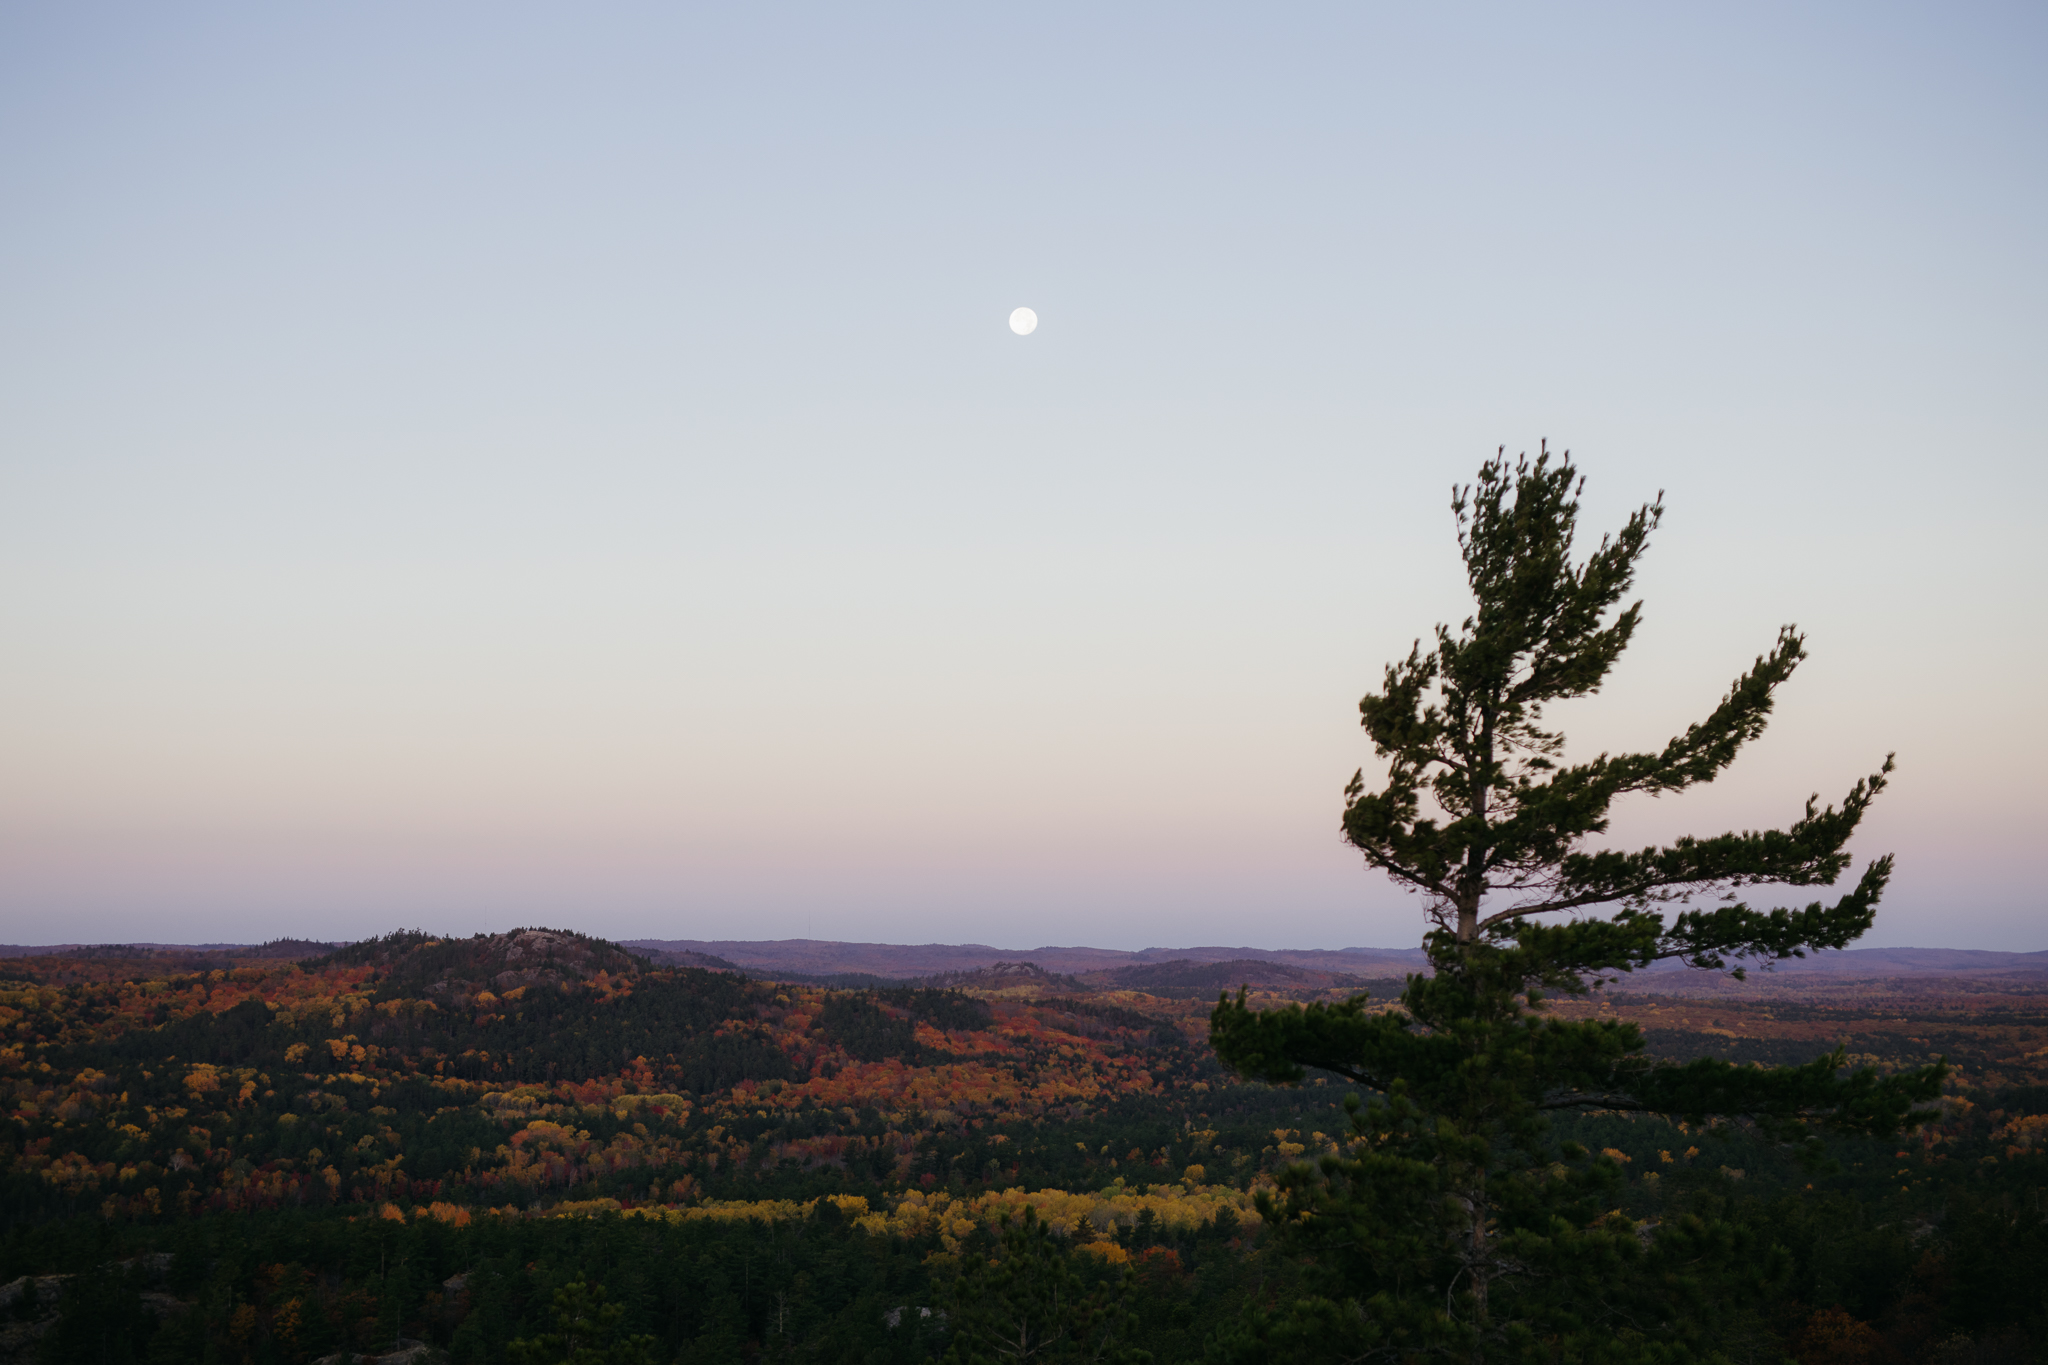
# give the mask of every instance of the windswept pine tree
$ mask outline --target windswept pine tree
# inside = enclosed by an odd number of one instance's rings
[[[1830,807],[1813,798],[1786,828],[1715,835],[1630,851],[1595,847],[1620,797],[1678,793],[1716,778],[1765,727],[1777,691],[1805,656],[1802,634],[1787,626],[1709,715],[1658,750],[1571,761],[1544,708],[1597,691],[1637,630],[1642,604],[1621,605],[1662,511],[1661,494],[1578,562],[1573,556],[1582,480],[1567,456],[1554,463],[1546,451],[1533,460],[1493,458],[1451,500],[1475,612],[1386,669],[1382,688],[1360,702],[1362,723],[1388,770],[1377,791],[1352,778],[1342,830],[1368,862],[1423,898],[1432,973],[1411,977],[1396,1009],[1372,1014],[1364,1000],[1256,1012],[1226,995],[1211,1018],[1216,1051],[1243,1075],[1289,1084],[1314,1068],[1354,1080],[1374,1097],[1351,1108],[1355,1143],[1287,1176],[1269,1214],[1309,1264],[1320,1294],[1249,1322],[1236,1350],[1248,1359],[1673,1361],[1715,1358],[1699,1327],[1771,1273],[1772,1254],[1697,1216],[1642,1227],[1612,1211],[1617,1164],[1555,1137],[1549,1116],[1580,1110],[1659,1115],[1694,1124],[1740,1123],[1814,1154],[1825,1132],[1891,1134],[1940,1091],[1941,1066],[1904,1074],[1846,1073],[1841,1051],[1789,1069],[1651,1060],[1635,1025],[1609,1020],[1565,1021],[1545,1009],[1546,994],[1579,995],[1664,959],[1741,976],[1746,968],[1850,944],[1869,928],[1892,867],[1889,855],[1870,860],[1847,891],[1795,908],[1754,909],[1741,895],[1756,886],[1832,887],[1852,865],[1847,843],[1893,767],[1890,757]]]

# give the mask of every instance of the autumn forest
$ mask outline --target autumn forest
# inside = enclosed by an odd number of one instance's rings
[[[451,941],[408,932],[311,956],[290,944],[207,960],[103,949],[12,961],[0,1004],[6,1345],[12,1359],[300,1362],[361,1354],[490,1362],[546,1327],[553,1294],[580,1282],[619,1309],[616,1347],[663,1360],[925,1360],[942,1352],[963,1273],[1028,1212],[1079,1283],[1100,1288],[1159,1360],[1200,1359],[1217,1331],[1278,1291],[1294,1269],[1266,1251],[1259,1196],[1281,1170],[1343,1144],[1342,1081],[1317,1076],[1296,1087],[1246,1083],[1220,1066],[1206,1044],[1207,965],[1148,971],[1157,994],[1021,967],[953,975],[957,984],[839,988],[659,961],[571,933],[527,930]],[[1752,1295],[1702,1311],[1731,1343],[1801,1360],[1908,1359],[1951,1341],[1981,1353],[2040,1331],[2048,1138],[2048,990],[2024,980],[1931,989],[1927,982],[1618,993],[1556,1008],[1636,1017],[1655,1051],[1777,1064],[1845,1045],[1857,1064],[1896,1068],[1947,1056],[1955,1076],[1939,1116],[1901,1142],[1837,1142],[1824,1169],[1810,1169],[1736,1126],[1701,1129],[1598,1113],[1565,1121],[1615,1175],[1615,1216],[1646,1225],[1706,1203],[1770,1233]],[[1359,989],[1295,976],[1254,999],[1339,998]]]

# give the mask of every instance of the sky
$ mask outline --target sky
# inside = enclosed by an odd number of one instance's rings
[[[1388,660],[1467,608],[1448,500],[1495,448],[1569,450],[1588,478],[1583,526],[1595,536],[1662,489],[1668,510],[1638,577],[1646,622],[1603,692],[1556,712],[1576,755],[1658,745],[1705,712],[1787,621],[1810,639],[1769,732],[1713,787],[1616,810],[1614,844],[1783,824],[1898,753],[1899,772],[1852,847],[1899,863],[1869,945],[2048,950],[2039,857],[2048,825],[2048,535],[2048,12],[2034,4],[713,6],[101,4],[0,7],[0,942],[242,941],[549,925],[609,936],[1143,946],[1413,947],[1422,913],[1340,841],[1342,787],[1372,757],[1355,709]]]

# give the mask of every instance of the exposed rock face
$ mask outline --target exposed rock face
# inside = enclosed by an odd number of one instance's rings
[[[37,1303],[45,1305],[54,1305],[64,1286],[72,1277],[66,1273],[41,1276],[23,1276],[0,1287],[0,1310],[12,1310],[18,1301],[29,1292],[32,1283]]]
[[[57,1324],[63,1293],[76,1276],[64,1273],[21,1277],[0,1286],[0,1365],[25,1365],[40,1358],[42,1338]],[[133,1273],[141,1270],[152,1278],[162,1278],[173,1260],[169,1253],[157,1253],[109,1263],[106,1268]],[[145,1291],[140,1294],[142,1308],[160,1320],[182,1313],[194,1305],[161,1291]]]
[[[638,959],[606,943],[545,929],[526,929],[490,938],[484,954],[487,961],[494,952],[505,967],[491,977],[494,988],[502,992],[524,985],[589,979],[601,971],[614,976],[636,974],[644,964]]]
[[[503,941],[503,956],[508,964],[537,960],[561,960],[570,962],[589,963],[595,955],[586,940],[581,941],[569,935],[542,929],[526,929],[495,937]]]
[[[319,1358],[312,1365],[428,1365],[445,1357],[420,1341],[400,1338],[392,1352],[376,1355],[357,1354],[345,1352]]]

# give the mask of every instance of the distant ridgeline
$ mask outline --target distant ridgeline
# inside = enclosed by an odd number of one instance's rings
[[[113,1332],[141,1359],[307,1362],[425,1342],[408,1360],[505,1361],[511,1339],[548,1330],[554,1293],[575,1279],[598,1280],[625,1310],[619,1330],[656,1336],[658,1359],[930,1360],[944,1348],[947,1298],[1028,1208],[1088,1287],[1128,1282],[1135,1329],[1159,1360],[1197,1359],[1210,1335],[1297,1270],[1262,1256],[1257,1196],[1282,1168],[1335,1150],[1345,1087],[1320,1077],[1297,1089],[1242,1083],[1220,1069],[1204,1041],[1215,996],[1243,986],[1264,1002],[1341,1000],[1367,987],[1378,1010],[1401,988],[1399,955],[1049,951],[1045,960],[932,947],[886,956],[799,943],[795,961],[935,966],[912,977],[831,971],[839,989],[766,964],[766,949],[632,945],[531,927],[461,939],[410,931],[341,947],[286,939],[257,948],[106,945],[8,959],[0,1000],[0,1359],[93,1360]],[[2038,1303],[2048,1239],[2034,1200],[2048,1174],[2048,994],[2003,977],[1978,996],[1870,993],[1865,1013],[1791,1004],[1758,986],[1742,999],[1653,995],[1560,1002],[1558,1009],[1638,1019],[1664,1051],[1800,1061],[1845,1043],[1859,1064],[1908,1065],[1937,1053],[1960,1063],[1963,1082],[1938,1123],[1896,1148],[1838,1147],[1832,1175],[1737,1130],[1691,1132],[1611,1114],[1559,1121],[1626,1174],[1615,1218],[1674,1220],[1694,1197],[1753,1209],[1759,1237],[1793,1237],[1784,1278],[1728,1310],[1785,1355],[1821,1308],[1897,1344],[1908,1308],[1989,1343]]]
[[[1222,962],[1200,962],[1184,959],[1119,968],[1106,975],[1118,987],[1164,995],[1212,999],[1220,992],[1247,986],[1296,990],[1364,991],[1386,1000],[1398,994],[1403,984],[1398,977],[1372,980],[1351,974],[1316,970],[1263,959],[1238,959]]]
[[[220,958],[297,960],[329,953],[341,945],[300,939],[283,938],[256,945],[222,943],[191,945],[156,944],[74,944],[39,947],[0,944],[0,959],[37,956],[47,956],[85,959],[110,959],[131,960],[141,958],[192,960]]]
[[[1069,975],[1047,971],[1030,961],[1003,961],[969,970],[944,972],[921,978],[926,984],[937,987],[1000,991],[1004,990],[1045,991],[1081,991],[1087,988],[1079,979]]]
[[[677,951],[645,950],[640,954],[656,965],[676,967],[690,967],[704,970],[725,971],[741,971],[737,965],[721,957],[692,950]]]

